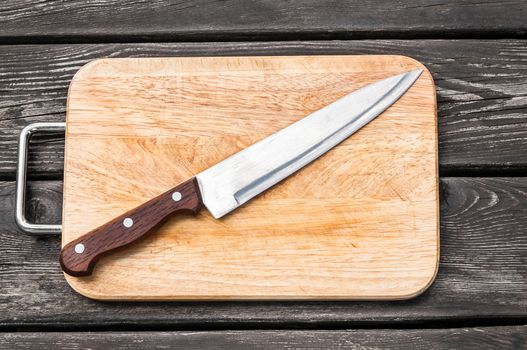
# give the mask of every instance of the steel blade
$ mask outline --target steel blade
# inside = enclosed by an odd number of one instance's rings
[[[303,167],[322,155],[357,131],[378,116],[395,102],[409,89],[422,73],[421,68],[373,83],[351,93],[235,154],[206,170],[196,176],[202,195],[203,203],[215,218],[220,218],[249,200]]]

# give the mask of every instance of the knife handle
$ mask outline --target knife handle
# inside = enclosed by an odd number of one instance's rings
[[[193,178],[110,221],[64,246],[60,255],[60,263],[63,270],[68,274],[74,276],[85,276],[90,275],[98,259],[104,254],[132,243],[145,236],[172,214],[188,212],[196,214],[202,206],[201,194],[196,179]]]

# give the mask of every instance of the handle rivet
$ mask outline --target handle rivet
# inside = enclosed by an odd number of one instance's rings
[[[81,243],[79,243],[75,245],[74,249],[76,253],[80,254],[84,252],[85,248],[85,246]]]
[[[123,220],[123,225],[127,228],[129,228],[133,226],[133,221],[132,219],[128,217]]]
[[[172,195],[172,199],[176,202],[180,201],[182,198],[182,196],[180,192],[174,192]]]

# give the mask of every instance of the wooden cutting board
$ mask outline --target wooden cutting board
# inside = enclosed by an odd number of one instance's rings
[[[404,56],[288,56],[284,57],[222,57],[101,59],[87,64],[74,77],[68,94],[63,222],[63,245],[242,149],[366,84],[416,68],[424,68],[425,72],[405,95],[378,118],[321,158],[221,220],[216,220],[205,210],[196,217],[173,218],[145,240],[102,259],[90,277],[65,277],[76,291],[91,298],[129,300],[255,299],[403,299],[420,294],[432,283],[438,267],[439,247],[437,145],[435,88],[431,75],[419,62]]]

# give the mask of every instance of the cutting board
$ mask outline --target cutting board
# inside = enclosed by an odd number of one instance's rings
[[[400,56],[286,56],[282,57],[197,57],[100,59],[83,66],[72,80],[68,97],[64,186],[63,245],[130,209],[154,197],[234,153],[369,83],[416,68],[426,69],[404,96],[375,120],[324,156],[224,218],[215,221],[205,209],[199,215],[173,218],[146,239],[101,259],[90,277],[65,277],[74,290],[90,298],[120,300],[271,299],[404,299],[418,295],[432,283],[439,265],[436,99],[433,79],[424,66],[411,58]]]

